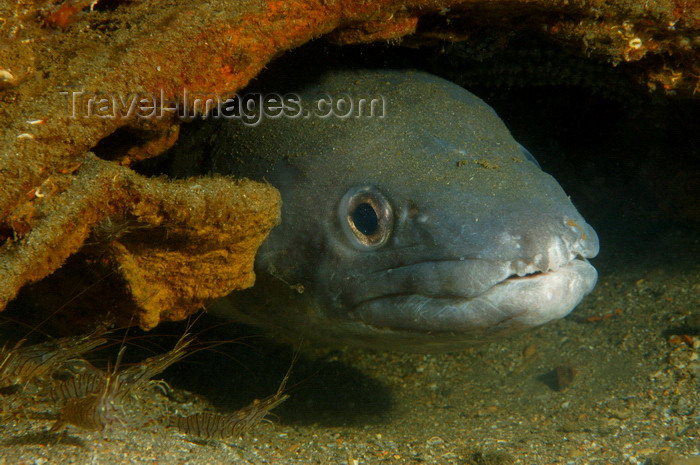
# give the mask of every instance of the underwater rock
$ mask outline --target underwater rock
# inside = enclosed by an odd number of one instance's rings
[[[212,298],[251,286],[254,282],[253,263],[257,248],[278,221],[281,204],[278,192],[268,185],[251,181],[219,177],[195,178],[175,181],[145,178],[128,169],[88,154],[74,174],[54,181],[33,194],[41,202],[24,213],[41,219],[38,225],[28,230],[19,244],[9,241],[0,257],[0,294],[3,306],[28,282],[36,281],[57,269],[65,259],[86,244],[84,251],[105,259],[127,287],[136,305],[134,322],[145,328],[152,328],[163,319],[183,319]],[[20,225],[32,221],[15,215],[8,219]],[[128,323],[130,315],[115,315]],[[115,308],[100,309],[116,313]],[[96,231],[90,236],[93,225]]]

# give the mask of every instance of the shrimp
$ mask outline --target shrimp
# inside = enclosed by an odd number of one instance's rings
[[[65,403],[74,398],[86,397],[99,391],[102,389],[106,379],[106,374],[100,370],[95,369],[94,372],[78,374],[64,381],[57,384],[51,391],[51,398],[56,403]]]
[[[186,356],[188,347],[192,341],[188,334],[184,334],[172,350],[149,358],[134,366],[118,371],[124,352],[124,346],[119,352],[114,370],[108,370],[107,375],[97,370],[93,372],[78,375],[62,383],[55,389],[54,400],[62,400],[67,403],[60,410],[58,419],[49,431],[54,433],[69,424],[86,430],[103,431],[107,425],[117,422],[123,423],[124,409],[127,399],[149,384],[151,378]]]
[[[184,417],[172,416],[168,418],[168,426],[175,427],[183,433],[207,440],[212,439],[218,439],[225,440],[239,435],[251,429],[263,420],[271,410],[277,407],[289,397],[284,391],[296,358],[296,354],[276,393],[263,399],[255,399],[252,403],[245,407],[229,414],[223,414],[212,412],[203,412]]]
[[[188,354],[187,349],[193,340],[188,334],[184,334],[178,341],[173,349],[167,352],[150,357],[138,364],[129,368],[125,369],[118,374],[118,381],[122,390],[122,396],[125,396],[142,388],[150,381],[152,377],[162,372],[168,367],[184,358]]]
[[[67,337],[23,347],[24,340],[21,340],[9,349],[5,346],[0,351],[0,386],[9,386],[28,383],[34,379],[43,377],[57,370],[63,363],[79,357],[84,353],[108,342],[104,337],[106,332],[105,327],[101,327],[89,335],[77,337]]]
[[[278,393],[261,400],[256,399],[248,406],[229,414],[222,414],[211,412],[204,412],[184,417],[175,416],[171,417],[168,426],[173,426],[185,433],[203,439],[226,439],[238,436],[244,432],[249,430],[262,421],[269,412],[287,399],[288,395]]]
[[[119,389],[114,387],[113,378],[108,378],[101,388],[98,393],[92,394],[82,397],[77,397],[69,399],[64,407],[60,410],[58,419],[50,429],[49,432],[56,432],[62,429],[65,425],[70,424],[79,428],[94,431],[103,431],[107,425],[115,420],[119,420],[119,405],[114,402],[115,394]]]

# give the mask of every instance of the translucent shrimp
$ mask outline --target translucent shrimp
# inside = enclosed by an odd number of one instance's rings
[[[261,400],[256,399],[248,406],[229,414],[222,414],[211,412],[204,412],[184,417],[170,417],[169,426],[177,427],[182,432],[203,439],[227,439],[236,437],[252,428],[265,418],[268,413],[288,398],[288,395],[278,393]]]
[[[285,392],[286,385],[296,358],[296,354],[276,393],[263,399],[256,399],[250,405],[229,414],[223,414],[212,412],[203,412],[184,417],[172,416],[168,418],[168,426],[175,427],[183,433],[207,440],[212,439],[226,440],[237,436],[251,429],[263,420],[271,410],[277,407],[289,397]]]
[[[28,346],[23,346],[24,340],[21,340],[11,348],[3,347],[0,351],[0,386],[9,386],[19,384],[26,384],[34,379],[43,377],[57,370],[63,363],[79,357],[84,353],[108,342],[104,337],[106,330],[101,327],[90,335],[77,337],[67,337]]]
[[[187,348],[192,341],[186,333],[172,350],[149,358],[136,365],[117,372],[125,348],[120,350],[114,370],[100,376],[99,371],[80,375],[61,384],[56,390],[56,399],[66,401],[65,406],[60,410],[58,419],[49,432],[57,432],[67,425],[72,425],[86,430],[103,431],[107,425],[127,420],[125,410],[128,399],[147,386],[151,378],[187,355]]]

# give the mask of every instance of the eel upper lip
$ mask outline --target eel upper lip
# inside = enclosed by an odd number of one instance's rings
[[[471,296],[466,296],[455,293],[427,293],[412,291],[389,293],[356,302],[356,305],[360,305],[364,303],[388,297],[392,297],[414,295],[420,295],[426,297],[438,299],[442,299],[471,300],[489,292],[496,287],[510,281],[519,280],[537,279],[549,274],[556,273],[557,271],[550,270],[546,271],[538,271],[521,276],[517,275],[511,275],[497,282],[482,292]]]
[[[554,268],[546,267],[539,267],[532,262],[522,260],[518,260],[511,262],[511,268],[515,271],[504,280],[523,279],[531,278],[538,275],[550,273],[558,271],[561,268],[569,265],[576,260],[587,261],[586,258],[579,254],[576,254],[575,256],[565,263],[558,263]],[[520,266],[514,265],[519,262]]]

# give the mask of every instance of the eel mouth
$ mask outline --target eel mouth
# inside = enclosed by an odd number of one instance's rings
[[[352,319],[381,331],[392,331],[422,333],[438,336],[441,332],[447,335],[481,336],[488,338],[537,326],[565,316],[594,288],[597,280],[597,272],[585,258],[578,255],[567,264],[543,271],[526,262],[501,264],[501,278],[484,279],[484,284],[478,293],[472,288],[468,292],[450,293],[404,292],[379,296],[359,302],[353,307]]]

